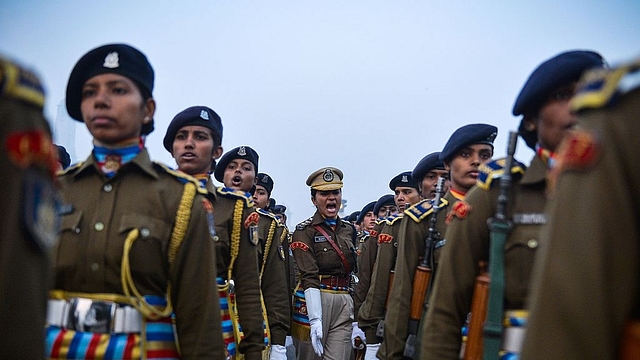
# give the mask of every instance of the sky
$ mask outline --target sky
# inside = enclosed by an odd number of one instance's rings
[[[274,0],[252,1],[205,0],[201,1],[90,1],[0,0],[0,53],[31,68],[41,76],[47,92],[45,114],[54,129],[54,141],[67,147],[74,162],[84,160],[92,150],[91,137],[82,124],[69,119],[63,105],[68,77],[77,60],[89,50],[107,43],[125,42],[145,52],[155,71],[156,129],[146,140],[152,159],[174,166],[175,162],[161,144],[171,118],[188,106],[205,105],[219,113],[224,125],[223,146],[226,151],[244,144],[253,147],[260,156],[259,171],[268,173],[276,181],[272,197],[289,208],[289,228],[315,213],[305,181],[310,173],[325,166],[335,166],[344,172],[345,215],[390,192],[388,182],[398,173],[412,170],[424,155],[441,150],[452,132],[468,123],[490,123],[500,129],[495,142],[495,157],[505,156],[508,132],[517,129],[520,119],[511,115],[513,103],[524,82],[538,64],[563,51],[577,49],[596,50],[612,65],[640,55],[640,2],[636,0],[562,0],[510,1],[502,0],[288,1]],[[515,157],[527,164],[534,153],[521,140]]]

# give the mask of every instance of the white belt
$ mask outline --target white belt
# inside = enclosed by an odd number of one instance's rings
[[[526,328],[527,327],[521,326],[517,327],[510,327],[504,328],[502,343],[502,349],[514,354],[519,354],[521,351],[525,334]]]
[[[139,333],[142,329],[142,315],[132,306],[119,304],[109,301],[103,301],[84,298],[74,298],[69,300],[56,300],[52,299],[48,300],[47,313],[47,324],[67,329],[100,333]]]

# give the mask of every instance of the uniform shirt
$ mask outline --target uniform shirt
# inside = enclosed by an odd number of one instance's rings
[[[458,356],[461,343],[461,328],[464,324],[471,307],[475,279],[479,272],[479,261],[488,261],[490,232],[486,221],[495,214],[497,207],[497,199],[500,191],[497,179],[487,191],[477,185],[468,192],[464,202],[469,205],[465,216],[454,216],[446,232],[447,244],[443,250],[426,319],[422,326],[424,339],[421,343],[421,356],[426,359],[454,358]],[[520,309],[524,308],[528,293],[529,279],[538,242],[540,229],[546,219],[544,215],[547,165],[536,155],[529,168],[520,180],[512,184],[507,208],[508,218],[512,219],[514,225],[506,242],[504,255],[505,283],[505,309]]]
[[[386,219],[379,219],[376,222],[372,230],[360,240],[360,246],[357,253],[358,275],[359,283],[355,286],[354,297],[354,314],[357,315],[360,307],[365,300],[367,293],[371,283],[371,275],[376,259],[378,234],[386,222]]]
[[[267,314],[272,344],[285,345],[286,336],[289,331],[292,311],[291,292],[288,281],[282,281],[288,277],[286,266],[288,258],[287,229],[277,221],[274,215],[261,209],[255,209],[260,216],[258,227],[260,243],[259,252],[261,275],[261,287]]]
[[[219,303],[216,286],[215,255],[214,246],[204,208],[207,201],[202,194],[196,194],[190,213],[188,229],[172,266],[168,266],[168,250],[177,212],[185,185],[174,175],[170,174],[160,166],[150,161],[147,151],[143,149],[132,161],[122,166],[114,177],[107,179],[99,169],[93,157],[89,157],[83,164],[70,168],[59,177],[67,209],[63,215],[60,241],[53,254],[54,263],[53,288],[73,292],[123,294],[121,279],[121,267],[125,238],[132,229],[140,229],[140,237],[133,243],[129,260],[135,285],[142,295],[166,296],[167,286],[171,283],[171,299],[174,309],[181,352],[184,358],[206,357],[223,358]]]
[[[400,213],[396,216],[390,217],[380,231],[377,242],[377,252],[371,278],[371,282],[365,299],[357,314],[358,324],[360,328],[364,331],[368,344],[379,343],[382,339],[376,335],[377,327],[379,322],[384,319],[389,286],[390,276],[395,267],[398,237],[401,222],[404,217],[404,213]]]
[[[299,270],[301,286],[303,290],[310,288],[320,288],[320,275],[327,275],[343,277],[349,277],[349,271],[355,270],[355,255],[353,245],[353,238],[355,234],[355,228],[338,218],[335,231],[323,221],[324,219],[317,210],[313,217],[297,225],[293,234],[291,247]],[[319,225],[329,235],[344,254],[350,269],[345,269],[339,255],[320,232],[315,229],[313,225]]]
[[[427,237],[432,214],[432,206],[427,198],[405,210],[405,216],[409,218],[401,223],[396,261],[394,279],[390,292],[387,311],[384,326],[384,338],[378,353],[385,359],[403,359],[404,346],[408,335],[408,326],[410,318],[411,300],[413,289],[413,281],[416,269],[425,253],[425,241]],[[445,221],[450,204],[457,200],[449,190],[441,200],[441,208],[438,214],[436,225],[436,229],[441,239],[438,243],[434,244],[434,250],[433,255],[435,264],[437,265],[442,245],[448,242],[442,235],[446,226]],[[432,277],[437,269],[433,269]],[[425,295],[425,301],[429,300]]]
[[[228,188],[215,188],[210,178],[206,185],[210,197],[214,203],[214,217],[215,221],[217,266],[218,275],[227,279],[231,258],[230,250],[231,238],[234,227],[240,229],[240,244],[231,275],[234,281],[238,314],[245,338],[240,342],[238,350],[248,358],[258,357],[264,347],[264,337],[262,307],[259,272],[258,236],[252,230],[258,223],[256,217],[249,218],[254,213],[251,200],[245,196]],[[238,210],[239,217],[234,216]]]

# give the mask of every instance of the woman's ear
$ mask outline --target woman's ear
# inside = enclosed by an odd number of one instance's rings
[[[533,132],[537,130],[537,122],[535,117],[531,116],[525,116],[523,119],[523,125],[526,131]]]
[[[145,101],[144,106],[144,116],[145,114],[144,120],[144,124],[147,124],[152,121],[155,113],[156,105],[155,101],[154,99],[150,97]]]

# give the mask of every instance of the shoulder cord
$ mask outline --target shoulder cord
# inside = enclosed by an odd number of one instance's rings
[[[147,302],[142,294],[137,290],[131,272],[129,258],[129,253],[134,241],[139,237],[139,231],[137,228],[130,231],[125,241],[121,269],[121,279],[124,295],[131,298],[131,291],[137,300],[133,302],[133,305],[145,318],[156,319],[169,316],[173,311],[171,300],[171,286],[170,281],[167,287],[166,297],[167,299],[167,304],[164,310],[160,310]],[[173,264],[178,250],[184,239],[190,218],[191,210],[196,192],[196,185],[188,182],[185,186],[175,220],[175,225],[172,232],[168,255],[169,267]]]
[[[275,229],[276,227],[275,220],[272,220],[271,223],[266,241],[264,251],[262,264],[260,274],[260,279],[262,279],[268,256],[273,240]]]

